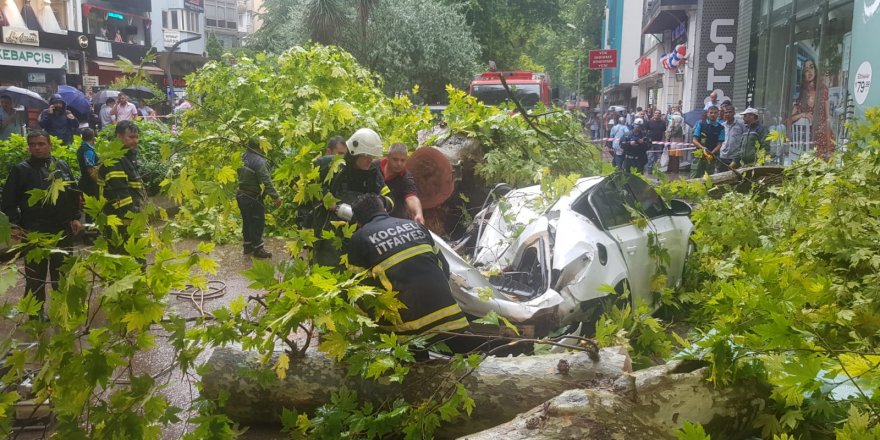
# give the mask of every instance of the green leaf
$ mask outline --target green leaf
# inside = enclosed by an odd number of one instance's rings
[[[337,332],[332,332],[323,336],[318,350],[320,350],[338,361],[342,359],[350,345],[349,341],[347,341],[343,335]]]
[[[697,423],[692,423],[689,421],[685,420],[681,427],[675,432],[677,440],[711,440],[711,437],[706,433],[701,424]]]

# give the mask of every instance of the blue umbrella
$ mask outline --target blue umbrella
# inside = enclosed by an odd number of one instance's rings
[[[68,109],[71,110],[78,119],[87,119],[91,111],[91,105],[87,97],[79,90],[71,86],[65,85],[58,86],[58,93],[66,104]]]
[[[704,111],[703,109],[696,109],[685,113],[682,115],[685,122],[688,126],[694,127],[702,118]]]

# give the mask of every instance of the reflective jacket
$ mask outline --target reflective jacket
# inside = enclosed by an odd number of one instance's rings
[[[353,265],[367,268],[383,288],[398,292],[397,297],[407,307],[400,311],[401,323],[391,323],[390,329],[399,334],[416,335],[442,331],[459,331],[469,326],[467,319],[452,295],[448,282],[449,266],[427,228],[410,220],[396,218],[383,214],[377,214],[353,234],[348,247],[348,260]]]
[[[58,232],[66,229],[71,221],[79,218],[81,211],[81,194],[78,190],[69,166],[63,160],[52,157],[48,159],[37,159],[32,157],[12,167],[8,176],[2,193],[2,210],[7,216],[10,222],[27,230],[46,232]],[[69,183],[54,204],[40,203],[30,206],[28,191],[34,189],[48,190],[53,179],[60,179]]]
[[[272,182],[271,175],[268,168],[268,161],[264,156],[252,150],[248,149],[242,155],[242,160],[243,164],[237,171],[238,177],[239,191],[247,195],[260,200],[266,195],[275,198],[279,197],[277,192]]]
[[[109,214],[114,214],[123,219],[128,211],[140,212],[146,204],[146,194],[144,184],[139,172],[136,150],[130,150],[112,166],[108,167],[103,165],[99,168],[98,177],[99,190],[106,199],[105,212]]]

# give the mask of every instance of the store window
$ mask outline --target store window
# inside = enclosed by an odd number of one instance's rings
[[[144,18],[126,13],[94,7],[89,7],[92,5],[84,5],[84,9],[88,11],[83,20],[86,33],[94,34],[98,39],[118,43],[123,43],[144,45],[147,24],[148,20]]]
[[[753,41],[756,46],[753,76],[754,80],[754,105],[763,110],[764,124],[776,131],[784,132],[790,142],[776,145],[771,152],[774,162],[789,163],[808,151],[824,157],[828,155],[846,138],[848,64],[854,1],[826,0],[756,0]]]

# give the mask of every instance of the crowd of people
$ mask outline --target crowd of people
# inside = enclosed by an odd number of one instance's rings
[[[637,110],[629,113],[622,109],[607,112],[602,118],[607,128],[604,132],[595,132],[593,125],[598,118],[590,119],[590,131],[593,140],[599,142],[609,151],[613,165],[623,170],[639,172],[648,175],[660,171],[661,157],[666,165],[664,170],[668,173],[678,173],[682,171],[682,158],[689,157],[690,177],[701,177],[706,173],[720,172],[756,164],[759,151],[770,152],[767,139],[768,131],[759,121],[761,115],[755,108],[747,108],[740,112],[728,101],[718,103],[717,96],[710,95],[700,118],[693,126],[687,125],[678,107],[671,107],[664,115],[659,109]]]
[[[14,134],[24,134],[26,130],[39,128],[62,140],[63,145],[70,144],[81,129],[90,128],[96,131],[120,121],[133,120],[158,120],[164,118],[143,101],[134,102],[124,93],[120,93],[114,97],[108,97],[104,102],[89,109],[89,113],[76,115],[70,109],[60,94],[54,94],[48,99],[49,107],[41,111],[33,123],[29,124],[26,117],[27,109],[22,107],[16,108],[11,95],[0,95],[0,141],[8,139]],[[190,103],[184,99],[179,99],[171,114],[176,114],[191,107]]]

